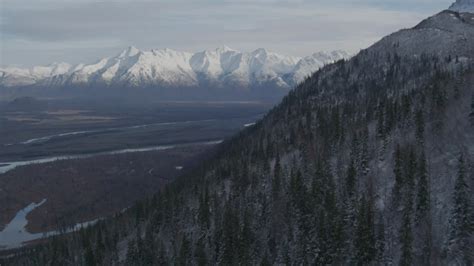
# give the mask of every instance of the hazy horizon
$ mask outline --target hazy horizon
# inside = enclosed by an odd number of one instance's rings
[[[281,54],[296,56],[305,56],[320,51],[344,50],[353,53],[367,47],[382,37],[401,28],[411,27],[424,18],[449,7],[451,0],[384,1],[364,0],[313,1],[299,0],[294,1],[274,0],[249,1],[243,0],[220,1],[208,0],[198,2],[189,0],[167,1],[142,1],[136,2],[125,0],[94,1],[88,0],[75,1],[27,0],[21,1],[3,0],[1,4],[0,23],[1,31],[0,66],[22,66],[45,65],[53,62],[82,63],[91,63],[99,58],[112,56],[129,46],[134,46],[141,50],[169,48],[181,51],[193,52],[220,47],[225,45],[237,50],[251,51],[262,47]],[[349,10],[342,14],[340,10]]]

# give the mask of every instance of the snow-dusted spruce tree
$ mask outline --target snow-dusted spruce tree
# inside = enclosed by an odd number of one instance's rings
[[[470,192],[468,184],[466,180],[466,168],[463,155],[460,155],[458,163],[458,173],[456,178],[453,196],[453,207],[450,222],[450,232],[448,246],[448,254],[453,262],[465,265],[472,265],[473,261],[474,252],[472,240],[473,226],[472,216],[470,206]]]

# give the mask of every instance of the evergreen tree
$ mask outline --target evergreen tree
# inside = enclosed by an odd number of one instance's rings
[[[424,152],[422,152],[419,161],[417,175],[418,176],[417,193],[416,199],[417,199],[416,209],[417,213],[416,217],[418,221],[424,217],[428,216],[430,211],[430,190],[426,165],[426,160]]]
[[[293,203],[296,208],[300,213],[306,209],[305,206],[307,203],[306,188],[300,171],[296,171],[298,172],[292,176],[290,182],[290,195]],[[315,177],[314,180],[316,184],[315,183],[313,187],[317,190],[323,189],[322,188],[319,184],[321,180],[320,181],[318,177]]]
[[[272,265],[269,259],[267,254],[265,254],[260,264],[260,266],[270,266]]]
[[[407,201],[409,205],[406,205],[410,208],[412,208],[413,200],[413,195],[415,186],[415,182],[417,170],[417,160],[416,155],[414,149],[414,147],[410,147],[406,164],[405,178],[406,178],[407,191],[408,195],[406,195],[407,197]]]
[[[200,223],[202,227],[207,228],[209,227],[210,219],[209,199],[209,194],[208,187],[206,186],[203,194],[200,198],[199,205],[199,209],[198,216]]]
[[[385,106],[381,105],[378,107],[377,116],[377,137],[383,139],[385,136],[386,132],[386,128],[384,112],[384,107]]]
[[[155,265],[156,249],[153,233],[151,226],[148,226],[146,231],[144,240],[142,242],[141,240],[142,244],[140,255],[142,257],[141,260],[142,265]]]
[[[426,160],[424,152],[422,152],[419,161],[417,174],[418,178],[418,182],[416,200],[416,214],[415,219],[417,231],[417,239],[415,240],[417,244],[421,249],[421,254],[420,258],[421,262],[425,265],[431,265],[432,235],[431,207],[430,196],[430,184],[428,180],[428,175],[426,167]]]
[[[136,231],[136,248],[135,250],[136,256],[134,260],[137,266],[138,265],[143,265],[144,263],[145,256],[144,256],[146,252],[145,251],[145,245],[142,239],[141,234],[142,236],[141,231],[139,226]]]
[[[280,157],[277,153],[276,161],[275,162],[274,173],[272,183],[272,187],[273,195],[274,199],[278,197],[281,189],[281,179],[282,171],[280,161]]]
[[[199,266],[203,266],[208,265],[208,262],[205,247],[204,243],[203,238],[202,238],[198,240],[198,241],[195,248],[194,255],[195,256],[194,260],[197,264]]]
[[[138,265],[138,262],[139,256],[136,244],[135,244],[136,242],[132,240],[131,240],[128,242],[126,260],[127,265]],[[95,265],[95,263],[91,265]]]
[[[156,264],[162,266],[169,265],[168,259],[167,257],[165,248],[162,242],[161,242],[159,246],[158,255],[156,260]]]
[[[223,226],[223,230],[222,249],[223,249],[222,254],[222,263],[229,265],[234,264],[237,259],[235,251],[238,250],[238,239],[240,230],[239,227],[239,221],[238,217],[234,212],[232,205],[227,202],[224,208]]]
[[[353,159],[351,159],[349,166],[347,170],[346,179],[346,192],[349,198],[351,198],[354,194],[357,189],[356,186],[356,176],[357,174]]]
[[[180,249],[179,250],[179,254],[177,258],[177,265],[184,266],[189,265],[189,259],[191,252],[191,245],[189,241],[186,236],[183,236],[181,243]]]
[[[419,143],[422,145],[424,144],[424,139],[425,125],[423,113],[423,110],[418,110],[415,116],[415,122],[416,128],[415,135],[418,142]]]
[[[471,96],[471,101],[470,108],[469,119],[472,126],[474,126],[474,92]]]
[[[324,198],[322,215],[326,216],[324,223],[321,223],[322,230],[324,230],[324,244],[326,251],[321,253],[322,257],[322,261],[326,264],[333,264],[339,256],[342,249],[342,245],[343,241],[342,237],[343,233],[343,222],[337,201],[336,190],[333,176],[331,173],[327,162],[323,161],[322,163],[324,171],[324,177],[323,181],[324,187]]]
[[[96,264],[96,263],[95,259],[94,254],[90,246],[89,245],[85,251],[85,265],[88,266],[95,266]],[[128,255],[127,253],[127,257],[128,259]]]
[[[413,236],[411,224],[410,213],[408,209],[404,210],[404,214],[400,231],[401,254],[400,262],[399,265],[404,266],[408,266],[412,265],[413,259],[413,249],[412,244],[413,240]]]
[[[345,187],[345,192],[343,195],[343,203],[341,207],[341,213],[343,225],[343,242],[344,251],[343,252],[344,261],[346,261],[350,258],[353,251],[353,242],[350,236],[354,235],[354,226],[356,219],[357,206],[356,193],[357,189],[356,185],[356,169],[352,159],[347,170],[346,176]]]
[[[353,163],[358,164],[359,160],[360,152],[360,147],[359,149],[360,143],[357,133],[354,133],[351,144],[350,157],[355,162]]]
[[[377,256],[376,254],[377,263],[380,264],[385,264],[384,258],[385,246],[385,228],[383,218],[380,218],[380,220],[376,227],[377,227],[376,238],[376,245],[375,243],[376,251]]]
[[[395,178],[394,193],[395,198],[395,202],[398,202],[400,195],[402,187],[403,187],[404,181],[402,169],[403,169],[402,162],[402,154],[401,149],[399,145],[397,145],[396,148],[394,156],[394,170],[393,170]]]
[[[250,222],[251,220],[249,211],[245,211],[244,214],[243,220],[243,224],[239,236],[240,236],[239,241],[239,250],[238,248],[239,253],[238,258],[239,256],[239,262],[243,265],[247,265],[251,264],[251,250],[253,240],[254,242],[252,228]]]
[[[465,179],[466,172],[464,160],[463,156],[461,154],[458,164],[458,172],[454,187],[453,200],[454,205],[451,217],[450,226],[451,228],[449,240],[449,250],[454,259],[460,260],[467,265],[471,265],[473,262],[473,253],[471,240],[473,229],[473,225],[472,216],[470,208],[470,193],[468,185]]]
[[[361,145],[362,147],[361,151],[360,172],[362,175],[367,176],[370,170],[369,165],[369,149],[368,145],[369,139],[369,135],[368,128],[366,127],[363,132],[362,137],[362,141]]]
[[[376,255],[375,236],[374,219],[371,200],[368,201],[364,195],[360,201],[356,219],[356,233],[354,241],[355,253],[355,261],[354,261],[356,265],[365,265],[370,264],[374,260]]]

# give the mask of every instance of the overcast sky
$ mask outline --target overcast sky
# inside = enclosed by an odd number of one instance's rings
[[[0,0],[0,65],[28,66],[53,62],[90,63],[101,57],[112,56],[131,44],[144,51],[154,48],[169,48],[192,52],[226,45],[236,49],[248,51],[261,47],[284,54],[302,56],[321,50],[343,49],[353,53],[368,46],[385,35],[399,29],[413,26],[424,18],[449,7],[452,0],[156,0],[152,1],[112,0],[101,1],[85,0]]]

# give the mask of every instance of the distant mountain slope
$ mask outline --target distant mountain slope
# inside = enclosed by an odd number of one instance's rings
[[[30,69],[12,68],[7,67],[0,70],[0,86],[6,87],[25,86],[59,87],[84,86],[94,87],[101,86],[140,87],[196,87],[201,85],[221,87],[226,87],[230,86],[244,88],[269,84],[284,88],[290,88],[307,76],[322,66],[350,56],[346,52],[338,51],[327,53],[322,52],[303,58],[280,55],[264,49],[258,49],[249,53],[241,52],[225,47],[199,52],[194,54],[167,49],[146,51],[141,51],[134,47],[129,47],[114,57],[101,59],[94,64],[80,64],[76,66],[71,66],[67,64],[54,64],[44,67],[35,67]]]
[[[450,12],[446,11],[425,20],[412,29],[402,30],[386,37],[371,48],[381,52],[392,49],[396,49],[399,54],[403,56],[420,56],[423,54],[433,54],[442,57],[452,55],[455,53],[460,57],[472,57],[474,54],[474,46],[472,44],[474,40],[474,21],[471,14],[461,14],[454,12]]]
[[[474,81],[474,35],[473,14],[444,11],[411,28],[392,34],[347,61],[340,61],[322,68],[299,85],[259,122],[223,144],[216,157],[189,174],[182,177],[151,199],[138,204],[127,212],[94,227],[21,254],[6,261],[15,264],[36,264],[204,265],[473,265],[473,237],[474,169],[474,110],[472,85]]]
[[[0,68],[0,86],[9,87],[31,85],[35,84],[40,81],[51,77],[61,75],[69,72],[72,68],[72,66],[66,63],[54,63],[48,66],[39,66],[33,67],[29,69],[14,67]]]
[[[474,1],[472,0],[457,0],[452,6],[451,4],[450,10],[460,12],[467,12],[474,13]]]

